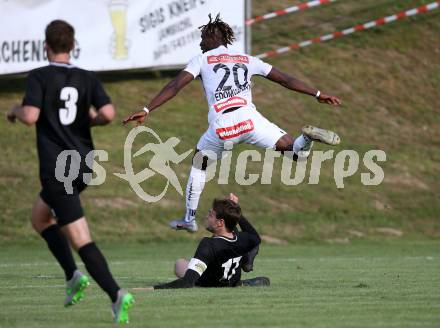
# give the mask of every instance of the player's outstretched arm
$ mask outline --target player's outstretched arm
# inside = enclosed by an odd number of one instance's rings
[[[123,122],[125,124],[131,121],[137,122],[139,124],[143,124],[145,120],[149,113],[177,95],[177,93],[194,79],[193,75],[185,71],[182,71],[157,94],[146,108],[148,110],[142,110],[134,113],[124,119]]]
[[[32,106],[28,106],[14,105],[9,111],[6,116],[9,122],[14,123],[15,123],[16,119],[17,119],[24,124],[28,125],[29,126],[35,124],[39,118],[40,110],[38,107]]]
[[[196,282],[200,276],[196,271],[192,270],[186,270],[184,276],[171,282],[167,283],[160,284],[153,286],[141,288],[134,288],[134,290],[141,291],[152,291],[156,289],[174,289],[187,288],[191,288],[195,286]]]
[[[309,86],[305,83],[273,67],[269,74],[265,77],[270,80],[275,82],[291,90],[316,97],[319,102],[324,103],[335,106],[340,106],[341,102],[339,98],[322,93],[317,89],[313,88]]]
[[[201,240],[193,258],[192,258],[188,264],[187,269],[183,277],[166,284],[162,284],[154,286],[154,289],[186,288],[194,287],[198,279],[202,276],[204,272],[212,261],[214,252],[213,253],[212,248],[211,239],[206,237]]]
[[[152,287],[155,289],[173,289],[186,288],[190,288],[194,287],[196,282],[200,276],[196,271],[190,269],[185,272],[184,277],[180,278],[168,283],[160,284]]]

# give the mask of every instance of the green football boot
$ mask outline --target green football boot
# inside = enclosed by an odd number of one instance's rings
[[[84,290],[86,289],[89,284],[89,280],[87,276],[80,272],[81,271],[76,270],[72,278],[67,282],[66,293],[66,299],[63,306],[68,307],[73,305],[83,298],[84,294]]]
[[[114,317],[114,321],[117,323],[129,323],[128,311],[132,306],[134,303],[134,298],[131,294],[126,291],[122,289],[118,291],[118,297],[116,302],[112,304],[111,309]]]

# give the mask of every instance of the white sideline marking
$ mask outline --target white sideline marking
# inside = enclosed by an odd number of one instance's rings
[[[65,288],[65,285],[13,285],[11,286],[1,286],[0,289],[16,289],[33,288]]]
[[[0,267],[18,267],[35,266],[49,265],[53,265],[56,263],[52,262],[27,262],[23,263],[2,263],[1,262]]]
[[[258,259],[257,262],[277,262],[284,261],[288,262],[305,261],[312,261],[314,260],[322,262],[327,261],[339,261],[348,260],[367,261],[371,261],[371,260],[375,261],[380,260],[385,261],[389,261],[391,257],[332,257],[310,258],[300,257],[298,258],[287,258],[265,259]],[[404,260],[427,260],[429,261],[438,260],[438,258],[430,256],[421,256],[417,257],[403,257]],[[392,257],[394,261],[402,258],[396,257]]]
[[[311,261],[315,260],[320,261],[348,260],[389,260],[391,257],[324,257],[316,258],[304,257],[290,258],[286,257],[284,258],[274,258],[262,259],[258,258],[258,262],[267,262],[288,261],[292,262],[297,261],[302,261],[306,260]],[[109,261],[110,265],[120,265],[150,263],[172,264],[175,260],[130,260],[128,261]],[[4,263],[0,264],[0,266],[5,268],[10,267],[24,267],[41,266],[45,266],[49,265],[58,267],[58,265],[55,261],[53,262],[39,262],[17,263]],[[439,257],[427,256],[406,256],[402,258],[405,260],[428,260],[430,261],[439,259]],[[393,260],[401,259],[401,257],[392,257]]]
[[[36,262],[14,263],[2,263],[0,264],[0,268],[17,267],[22,267],[43,266],[58,266],[58,264],[54,261],[52,262]],[[164,264],[173,263],[175,262],[170,260],[169,261],[163,260],[134,260],[132,261],[110,261],[108,262],[112,265],[125,265],[128,263],[160,263]]]

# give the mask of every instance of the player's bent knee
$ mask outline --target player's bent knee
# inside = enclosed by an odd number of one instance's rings
[[[80,248],[89,243],[93,241],[92,240],[88,225],[85,217],[82,217],[68,224],[61,227],[62,231],[66,234],[70,242],[72,247],[76,250],[80,249]]]
[[[275,147],[276,150],[279,151],[283,152],[288,151],[293,151],[293,148],[294,140],[290,135],[286,134],[285,134],[276,142]]]
[[[176,260],[175,265],[175,275],[179,278],[183,277],[185,274],[187,270],[189,262],[185,259],[181,258],[181,259]]]
[[[38,197],[34,204],[32,210],[31,219],[31,223],[33,228],[36,232],[40,233],[48,227],[56,223],[56,222],[51,213],[49,206],[39,197]]]
[[[72,236],[74,237],[71,236],[68,238],[70,242],[71,245],[76,252],[84,246],[92,242],[92,239],[90,235],[86,235],[82,234],[83,235]]]
[[[41,234],[44,230],[53,225],[57,223],[56,222],[52,217],[50,220],[41,222],[42,221],[35,221],[32,219],[31,218],[31,223],[33,228],[37,233]]]
[[[207,168],[209,159],[208,156],[201,154],[203,153],[199,150],[197,148],[192,159],[192,167],[205,171]]]

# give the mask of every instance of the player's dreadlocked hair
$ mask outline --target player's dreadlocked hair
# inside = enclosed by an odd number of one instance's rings
[[[231,44],[235,40],[234,33],[231,27],[220,18],[220,14],[217,14],[216,18],[213,21],[210,13],[209,16],[209,22],[205,25],[200,26],[199,28],[201,32],[211,36],[220,36],[222,40],[223,44]]]

